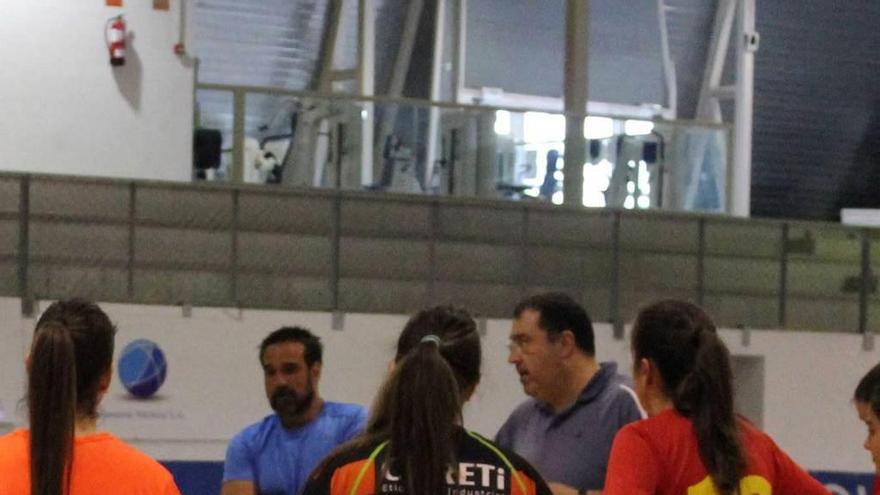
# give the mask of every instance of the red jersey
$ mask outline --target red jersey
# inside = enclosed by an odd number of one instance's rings
[[[718,495],[700,457],[697,441],[691,421],[674,410],[669,410],[651,418],[628,425],[619,432],[613,443],[603,495]],[[746,475],[740,481],[740,493],[751,495],[830,495],[829,491],[813,478],[780,449],[770,437],[745,421],[741,421],[739,427],[747,459]]]

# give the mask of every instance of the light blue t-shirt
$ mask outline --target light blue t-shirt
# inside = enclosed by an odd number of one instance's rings
[[[223,481],[237,480],[254,482],[258,493],[262,495],[297,495],[313,470],[332,449],[356,436],[365,427],[367,412],[361,405],[330,402],[325,402],[317,418],[304,426],[293,430],[286,430],[275,413],[256,423],[245,428],[232,439],[227,449],[224,467]]]

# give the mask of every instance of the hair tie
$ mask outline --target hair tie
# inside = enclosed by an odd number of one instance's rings
[[[432,343],[438,347],[439,348],[441,344],[441,339],[437,335],[431,334],[429,334],[425,336],[420,340],[420,343]]]

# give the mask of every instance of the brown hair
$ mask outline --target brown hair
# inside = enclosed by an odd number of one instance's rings
[[[420,311],[408,321],[398,339],[394,370],[380,389],[364,434],[352,442],[340,448],[337,452],[343,452],[388,441],[388,461],[385,467],[401,477],[407,493],[429,495],[446,494],[446,473],[456,462],[455,428],[461,422],[462,394],[479,383],[481,362],[481,345],[475,322],[465,310],[449,306],[438,306]]]
[[[62,495],[69,491],[70,473],[74,454],[73,449],[76,421],[78,417],[96,417],[100,378],[111,369],[114,344],[115,328],[105,313],[95,304],[78,299],[55,302],[47,308],[36,325],[30,355],[27,398],[30,423],[30,459],[31,493],[42,495]]]
[[[648,359],[656,366],[664,382],[665,394],[673,403],[677,411],[692,420],[701,459],[721,495],[737,494],[739,481],[744,472],[746,462],[738,431],[733,401],[732,369],[729,352],[716,333],[715,325],[702,309],[687,302],[668,300],[655,303],[643,309],[637,317],[632,334],[632,347],[635,360]]]

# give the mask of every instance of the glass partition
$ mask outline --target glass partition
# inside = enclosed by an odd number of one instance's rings
[[[197,93],[200,128],[218,130],[223,139],[223,162],[215,179],[295,187],[312,187],[428,195],[488,198],[558,204],[564,203],[566,117],[561,113],[460,105],[400,99],[316,96],[297,92],[250,92],[232,87],[225,91],[208,86]],[[583,169],[583,196],[579,203],[589,207],[607,207],[636,210],[726,211],[730,128],[639,118],[591,116],[584,119],[583,132],[587,154]]]
[[[232,157],[234,117],[234,93],[230,91],[209,90],[201,89],[196,91],[196,102],[193,158],[193,180],[224,181],[229,180],[232,166]]]

